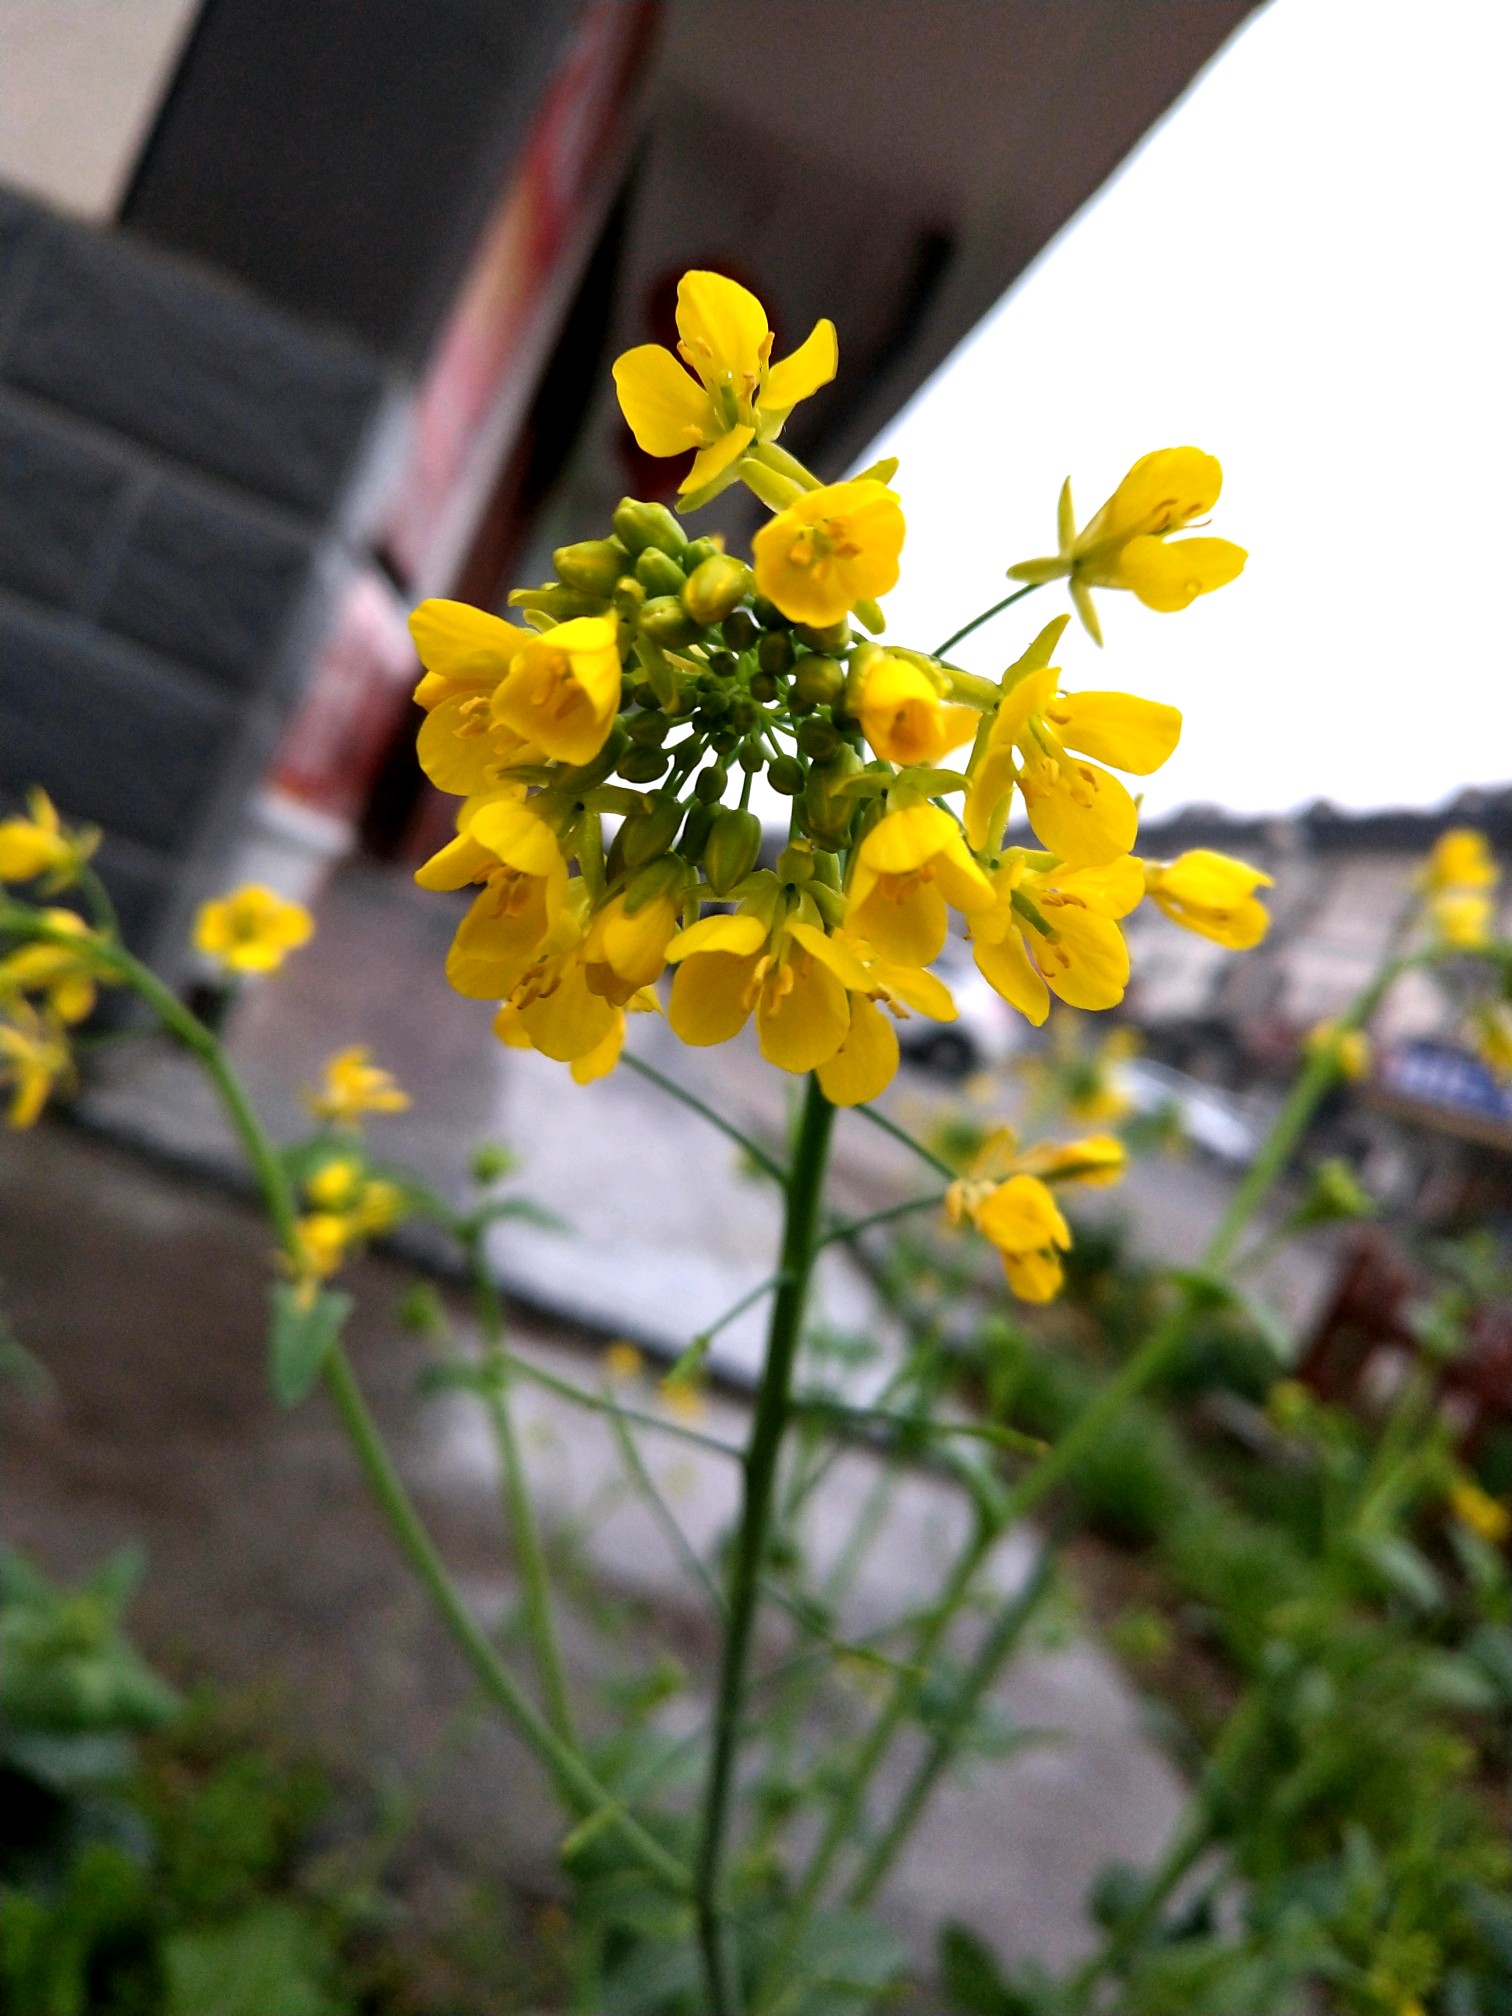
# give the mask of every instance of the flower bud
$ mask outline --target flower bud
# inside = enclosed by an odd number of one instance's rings
[[[670,753],[664,750],[634,746],[618,765],[617,774],[628,782],[647,783],[661,776],[670,763]]]
[[[714,649],[707,654],[708,671],[718,679],[727,680],[733,678],[737,669],[738,662],[735,654],[727,649]]]
[[[667,716],[655,709],[638,712],[627,724],[627,731],[631,741],[641,747],[659,748],[664,741],[671,724]]]
[[[634,872],[627,886],[624,899],[624,909],[627,915],[634,916],[648,904],[658,899],[670,897],[676,899],[686,878],[685,864],[679,857],[665,853]]]
[[[757,654],[758,664],[761,670],[773,676],[783,675],[792,667],[794,657],[791,639],[786,630],[770,631],[761,638]]]
[[[707,840],[718,814],[717,804],[697,800],[689,811],[678,844],[678,850],[683,859],[695,867],[702,861]]]
[[[792,755],[786,753],[768,766],[768,780],[772,788],[782,795],[796,798],[803,789],[806,775],[803,765]]]
[[[645,588],[649,597],[680,596],[685,585],[683,573],[676,560],[658,548],[652,547],[642,552],[635,561],[634,576]]]
[[[717,894],[724,896],[751,872],[759,856],[762,834],[760,821],[756,814],[731,808],[720,812],[714,821],[704,848],[703,864],[706,877]]]
[[[699,633],[699,626],[686,612],[678,595],[667,594],[649,599],[641,613],[639,628],[659,645],[674,649],[681,648],[694,641]]]
[[[776,872],[781,882],[801,886],[812,881],[815,871],[815,858],[813,846],[806,840],[789,841],[779,855],[776,864]]]
[[[758,595],[753,600],[752,613],[756,621],[764,630],[787,629],[788,619],[768,597]]]
[[[831,721],[816,714],[802,723],[798,730],[797,738],[800,749],[813,760],[822,761],[832,757],[841,745],[841,736]]]
[[[535,588],[521,588],[510,591],[507,604],[512,608],[520,608],[532,615],[544,614],[560,621],[567,621],[577,617],[603,614],[606,597],[587,593],[557,582],[551,582]]]
[[[717,805],[722,798],[728,782],[728,773],[722,765],[712,765],[701,770],[694,782],[694,793],[700,802],[711,805]]]
[[[830,706],[839,698],[845,687],[845,669],[836,659],[824,654],[810,653],[799,659],[794,669],[792,695],[795,702],[807,707]]]
[[[682,590],[683,605],[700,627],[722,622],[731,613],[750,590],[752,579],[749,569],[733,557],[716,551],[702,562],[688,578]]]
[[[704,535],[689,542],[678,557],[684,572],[689,576],[709,558],[724,552],[724,541],[721,535]]]
[[[582,541],[555,549],[552,559],[557,578],[566,586],[599,597],[611,596],[628,565],[628,553],[619,540],[613,538]]]
[[[633,574],[625,573],[620,576],[615,585],[613,600],[616,613],[624,622],[635,624],[647,598],[644,586]]]
[[[738,751],[737,760],[742,768],[751,773],[759,771],[766,762],[766,752],[758,734],[752,732],[743,739]]]
[[[747,610],[737,609],[724,619],[723,630],[725,642],[731,651],[739,653],[749,648],[759,634],[756,622]]]
[[[680,554],[688,542],[686,534],[675,516],[663,505],[625,498],[615,510],[612,521],[615,534],[631,554],[638,554],[651,546],[671,555]]]
[[[835,623],[821,627],[805,624],[798,625],[795,634],[816,653],[835,654],[846,651],[851,645],[851,635],[847,619],[841,618]]]
[[[666,853],[675,838],[683,819],[683,807],[675,796],[669,793],[658,797],[650,813],[627,817],[618,837],[620,855],[626,868],[637,869]]]
[[[804,792],[803,804],[805,823],[812,836],[821,843],[842,841],[849,830],[856,803],[843,789],[848,779],[858,773],[861,766],[856,752],[843,741],[830,758],[811,768]]]
[[[752,677],[749,684],[749,692],[753,699],[764,704],[774,701],[778,694],[778,685],[776,680],[771,674],[758,670]]]

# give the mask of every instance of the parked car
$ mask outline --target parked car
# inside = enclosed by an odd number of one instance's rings
[[[958,1008],[958,1020],[945,1024],[915,1013],[898,1025],[899,1045],[904,1058],[947,1076],[958,1077],[1003,1063],[1019,1046],[1025,1026],[977,969],[967,942],[951,934],[933,968],[950,989]]]
[[[1186,1138],[1222,1161],[1244,1166],[1252,1162],[1264,1130],[1241,1096],[1197,1080],[1180,1071],[1142,1056],[1123,1061],[1117,1068],[1117,1082],[1137,1114],[1174,1111]]]

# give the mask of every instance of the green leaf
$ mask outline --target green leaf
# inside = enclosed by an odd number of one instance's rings
[[[1032,2016],[1033,2004],[1004,1981],[995,1953],[980,1937],[958,1921],[946,1922],[939,1935],[938,1951],[941,1980],[950,2009],[962,2016]]]
[[[203,1930],[180,1932],[166,1942],[164,1953],[168,1986],[165,2016],[283,2016],[336,2016],[341,2007],[328,1986],[335,1959],[326,1939],[312,1920],[286,1902],[272,1901],[257,1905],[226,1924]]]
[[[307,1306],[302,1305],[300,1289],[293,1283],[278,1283],[272,1290],[273,1319],[270,1334],[270,1377],[274,1395],[285,1408],[297,1405],[308,1393],[320,1373],[353,1306],[353,1297],[341,1291],[319,1290]]]

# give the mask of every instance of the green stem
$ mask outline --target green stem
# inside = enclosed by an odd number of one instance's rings
[[[570,1700],[554,1615],[547,1567],[510,1403],[512,1361],[506,1347],[502,1301],[483,1249],[482,1226],[459,1227],[484,1343],[485,1364],[496,1375],[487,1382],[486,1404],[499,1458],[505,1511],[521,1576],[524,1614],[551,1726],[568,1743],[576,1744]]]
[[[908,1148],[931,1167],[951,1181],[955,1180],[959,1172],[941,1157],[872,1105],[861,1105],[849,1109]]]
[[[635,1442],[624,1414],[609,1394],[605,1394],[615,1439],[630,1478],[681,1563],[721,1617],[724,1612],[724,1597],[708,1568],[693,1547],[679,1522],[654,1481]]]
[[[834,1111],[815,1078],[810,1076],[788,1183],[780,1272],[783,1278],[773,1304],[764,1370],[745,1459],[742,1515],[734,1546],[712,1755],[705,1794],[696,1887],[700,1939],[711,2016],[730,2016],[735,2006],[720,1920],[720,1896],[724,1854],[746,1680],[780,1449],[789,1416],[791,1384],[817,1242],[817,1225]]]
[[[959,1686],[946,1717],[939,1726],[883,1833],[871,1846],[848,1892],[847,1903],[858,1910],[868,1907],[928,1801],[942,1773],[952,1761],[982,1697],[990,1687],[1052,1585],[1056,1548],[1043,1547],[1027,1584],[1002,1607]]]
[[[932,655],[938,658],[991,619],[1033,592],[1043,583],[1031,583],[1016,590],[975,617],[936,647]]]
[[[698,1114],[743,1149],[755,1164],[776,1181],[785,1184],[789,1174],[771,1154],[703,1101],[641,1059],[627,1052],[622,1057],[622,1063],[655,1084],[670,1096]]]
[[[839,1223],[827,1229],[818,1243],[822,1246],[853,1239],[871,1228],[933,1208],[940,1208],[945,1200],[944,1193],[932,1192],[883,1209],[856,1220]]]
[[[737,1462],[743,1460],[743,1452],[736,1446],[673,1419],[630,1407],[588,1391],[533,1364],[527,1359],[516,1357],[511,1364],[515,1374],[588,1411],[622,1418]]]

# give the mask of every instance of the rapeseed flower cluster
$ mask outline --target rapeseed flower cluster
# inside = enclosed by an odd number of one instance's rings
[[[290,1172],[302,1206],[294,1226],[294,1252],[289,1263],[303,1297],[312,1300],[319,1284],[337,1271],[367,1240],[391,1229],[404,1217],[410,1204],[403,1186],[370,1167],[361,1133],[366,1116],[404,1111],[411,1101],[390,1072],[372,1063],[367,1048],[358,1046],[335,1053],[324,1065],[320,1087],[305,1090],[304,1105],[323,1126],[313,1140],[290,1152]]]
[[[1455,951],[1475,951],[1484,948],[1491,940],[1495,916],[1495,891],[1501,872],[1484,835],[1474,829],[1458,828],[1445,831],[1432,849],[1418,880],[1425,897],[1430,930],[1445,948]]]
[[[1138,802],[1125,781],[1155,772],[1177,746],[1182,718],[1173,706],[1116,691],[1068,689],[1056,655],[1067,617],[1048,623],[997,681],[971,675],[941,656],[886,642],[880,601],[898,581],[906,528],[892,461],[826,486],[776,443],[789,413],[835,374],[835,331],[823,321],[793,355],[774,364],[768,318],[754,295],[722,275],[690,272],[678,290],[678,354],[646,344],[613,367],[621,408],[642,450],[665,457],[691,451],[679,512],[741,481],[770,509],[746,563],[657,504],[623,500],[606,537],[557,548],[552,581],[511,594],[509,618],[446,600],[423,603],[410,622],[421,660],[419,758],[430,780],[459,799],[456,836],[417,873],[425,888],[474,891],[446,968],[458,992],[494,1002],[500,1040],[552,1056],[584,1083],[615,1068],[632,1012],[663,1012],[684,1043],[717,1046],[751,1023],[766,1059],[790,1073],[814,1072],[835,1105],[874,1100],[895,1075],[901,1017],[955,1018],[950,990],[931,970],[956,916],[989,983],[1032,1023],[1043,1023],[1053,998],[1083,1010],[1116,1006],[1130,975],[1121,921],[1148,895],[1178,923],[1233,945],[1254,944],[1265,928],[1258,871],[1206,852],[1155,865],[1137,856]],[[1237,575],[1245,555],[1221,540],[1171,537],[1211,510],[1222,480],[1217,462],[1193,448],[1145,457],[1081,534],[1063,497],[1061,557],[1012,570],[1018,579],[1065,578],[1093,634],[1091,587],[1129,587],[1150,607],[1171,611]],[[978,1199],[959,1208],[1016,1260],[1009,1277],[1031,1294],[1057,1276],[1062,1224],[1052,1200],[1014,1248],[999,1237],[1007,1206]],[[791,805],[787,846],[767,863],[750,790],[758,774]],[[1035,844],[1005,844],[1007,821],[1017,806]]]
[[[48,936],[30,936],[0,957],[0,1096],[4,1097],[6,1126],[21,1130],[35,1124],[55,1090],[72,1087],[76,1075],[68,1032],[93,1012],[99,986],[112,980],[94,953],[99,936],[75,910],[49,906],[34,913]],[[37,883],[37,894],[52,895],[76,886],[100,840],[99,830],[66,828],[47,794],[36,788],[27,795],[27,814],[0,821],[0,883]]]

